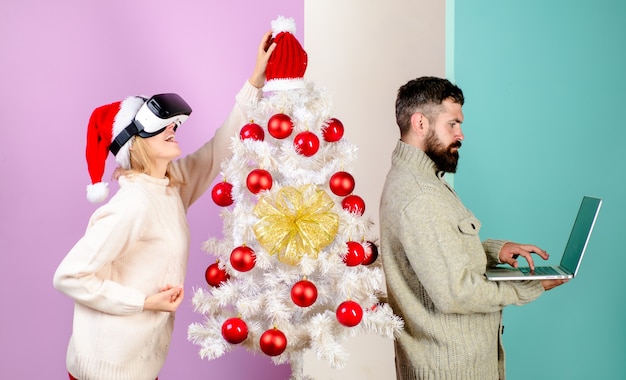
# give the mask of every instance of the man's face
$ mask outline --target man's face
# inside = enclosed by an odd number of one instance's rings
[[[424,141],[424,151],[434,162],[439,170],[450,173],[455,173],[459,157],[459,148],[464,137],[461,128],[461,124],[463,120],[462,106],[449,100],[444,100],[442,103],[443,110],[438,114],[434,123],[430,125]]]

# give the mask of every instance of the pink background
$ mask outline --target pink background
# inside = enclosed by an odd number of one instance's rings
[[[3,144],[0,150],[0,276],[3,297],[0,315],[0,379],[65,379],[65,351],[71,329],[72,301],[52,288],[52,276],[59,262],[84,231],[89,217],[95,209],[85,198],[85,187],[89,182],[84,155],[86,126],[91,111],[97,106],[119,100],[129,95],[149,95],[160,92],[177,92],[191,104],[195,111],[176,136],[184,152],[190,153],[211,137],[232,107],[235,95],[253,68],[258,43],[272,20],[281,15],[295,18],[298,38],[303,42],[303,1],[284,0],[215,2],[198,0],[158,1],[109,0],[105,1],[59,0],[51,2],[28,0],[4,0],[0,6],[0,68],[2,135]],[[205,286],[204,269],[214,260],[199,249],[208,236],[221,234],[219,211],[207,194],[188,212],[192,235],[185,301],[179,312],[170,355],[159,379],[251,379],[288,379],[289,366],[275,366],[267,356],[239,349],[212,361],[200,360],[198,347],[187,341],[187,326],[202,318],[192,310],[191,299],[194,287]],[[109,181],[115,165],[110,155],[103,180]]]

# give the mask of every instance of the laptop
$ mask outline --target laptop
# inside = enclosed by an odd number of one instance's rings
[[[594,197],[584,196],[562,257],[559,266],[536,266],[534,272],[531,272],[529,267],[521,267],[515,268],[511,267],[507,264],[488,269],[486,273],[487,279],[493,281],[530,280],[559,279],[570,279],[575,277],[579,268],[603,200]]]

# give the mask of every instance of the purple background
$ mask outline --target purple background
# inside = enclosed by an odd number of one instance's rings
[[[89,217],[96,207],[85,199],[85,187],[89,182],[84,155],[86,127],[90,113],[97,106],[119,100],[129,95],[149,95],[160,92],[178,92],[192,105],[195,111],[176,136],[184,153],[190,153],[211,137],[231,109],[235,95],[253,68],[258,42],[278,15],[295,18],[298,38],[303,42],[303,1],[282,0],[221,2],[193,0],[165,1],[96,1],[62,0],[51,2],[28,0],[4,0],[0,8],[0,67],[2,134],[3,145],[0,149],[0,276],[3,298],[0,320],[0,379],[65,379],[65,351],[71,329],[72,301],[52,288],[52,276],[62,258],[83,233]],[[289,366],[275,366],[267,356],[239,349],[212,361],[200,360],[197,346],[187,341],[187,326],[202,317],[192,311],[191,298],[194,287],[205,286],[204,269],[214,259],[201,251],[200,246],[208,237],[222,234],[219,212],[207,193],[189,212],[192,239],[185,301],[179,310],[170,355],[159,379],[251,379],[288,379]],[[103,180],[111,182],[112,192],[118,187],[111,177],[115,164],[110,155]]]

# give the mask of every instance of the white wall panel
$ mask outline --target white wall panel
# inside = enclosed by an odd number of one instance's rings
[[[304,46],[310,58],[306,77],[327,88],[332,98],[334,114],[344,123],[347,138],[359,147],[359,157],[352,171],[356,181],[355,192],[366,201],[366,215],[377,224],[373,227],[378,231],[378,203],[384,180],[390,164],[391,153],[399,136],[399,130],[395,123],[395,98],[398,87],[416,77],[426,75],[444,76],[446,72],[445,58],[446,28],[446,0],[389,0],[383,1],[365,0],[305,0]],[[373,335],[351,338],[346,344],[351,356],[346,367],[340,370],[333,370],[327,362],[317,359],[313,351],[305,354],[305,374],[317,380],[395,380],[393,341]]]

